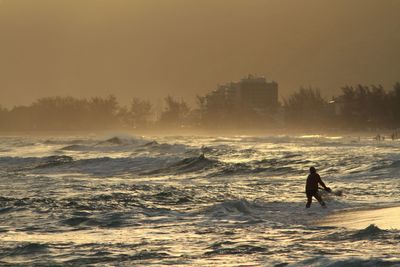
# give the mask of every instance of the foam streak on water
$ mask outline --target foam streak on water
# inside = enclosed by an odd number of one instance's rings
[[[395,141],[377,142],[373,140],[348,137],[301,136],[251,137],[247,136],[225,137],[92,137],[79,136],[75,137],[0,137],[0,266],[63,265],[138,266],[142,265],[203,266],[385,266],[400,266],[400,230],[384,229],[378,225],[371,225],[364,229],[345,229],[338,227],[315,226],[314,222],[336,211],[396,205],[400,203],[400,143]],[[321,209],[315,201],[310,210],[305,210],[304,184],[308,168],[312,165],[319,169],[323,180],[335,191],[343,194],[324,194],[329,209]]]

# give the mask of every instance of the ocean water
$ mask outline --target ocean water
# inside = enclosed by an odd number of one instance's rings
[[[0,266],[7,266],[190,266],[400,266],[400,229],[384,229],[371,225],[364,229],[352,230],[336,227],[317,226],[317,221],[334,212],[396,205],[400,204],[400,142],[388,140],[380,142],[371,139],[346,136],[275,136],[255,137],[247,136],[223,137],[171,136],[167,137],[92,136],[47,137],[0,137]],[[314,199],[311,209],[305,210],[304,184],[310,166],[315,166],[326,184],[343,195],[323,194],[329,208],[323,210]]]

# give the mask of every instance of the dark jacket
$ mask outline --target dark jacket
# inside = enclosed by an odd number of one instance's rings
[[[312,173],[308,175],[306,183],[306,191],[309,191],[318,190],[318,184],[319,184],[324,188],[326,188],[326,186],[322,181],[319,174],[317,173]]]

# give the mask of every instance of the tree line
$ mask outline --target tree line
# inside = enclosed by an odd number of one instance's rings
[[[367,86],[363,85],[351,86],[345,86],[341,88],[341,93],[329,100],[322,97],[319,89],[307,88],[301,88],[284,101],[285,116],[287,125],[294,127],[308,127],[317,129],[323,127],[328,127],[336,129],[361,130],[374,129],[396,129],[400,128],[400,83],[396,83],[390,90],[386,90],[380,85],[375,85]]]
[[[154,106],[150,101],[137,98],[133,98],[128,106],[119,104],[115,96],[86,98],[64,97],[49,97],[41,98],[27,106],[18,106],[8,109],[0,106],[0,131],[16,131],[77,130],[137,129],[141,130],[164,129],[204,129],[208,130],[231,129],[262,129],[291,128],[315,130],[325,129],[352,130],[381,129],[395,129],[400,128],[400,83],[396,83],[390,90],[385,90],[381,85],[371,85],[343,86],[340,94],[330,99],[325,99],[317,88],[300,88],[272,109],[265,109],[269,112],[256,110],[249,106],[244,105],[239,108],[228,98],[216,96],[211,98],[206,95],[197,97],[196,107],[191,107],[184,101],[167,95],[164,100],[164,108],[161,113],[156,114]]]

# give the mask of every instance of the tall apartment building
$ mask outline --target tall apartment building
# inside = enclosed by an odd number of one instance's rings
[[[231,82],[220,86],[214,91],[207,95],[209,102],[213,98],[219,98],[223,97],[226,101],[232,101],[234,105],[240,108],[250,108],[259,112],[266,112],[275,111],[278,106],[278,85],[275,81],[267,82],[265,78],[253,75],[249,75],[237,82]]]

